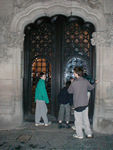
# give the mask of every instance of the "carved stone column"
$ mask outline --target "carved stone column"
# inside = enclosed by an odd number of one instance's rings
[[[109,26],[106,31],[95,32],[93,33],[91,41],[92,45],[96,46],[96,71],[97,79],[99,79],[99,84],[97,85],[96,92],[96,99],[94,115],[94,120],[93,124],[94,130],[105,133],[108,133],[113,132],[113,126],[112,128],[113,121],[112,123],[113,118],[112,116],[113,110],[113,109],[110,109],[113,107],[113,103],[112,101],[113,97],[112,94],[108,94],[108,93],[112,93],[112,74],[111,70],[113,62],[112,60],[113,56],[112,54],[111,47],[113,44],[113,31],[111,26]]]

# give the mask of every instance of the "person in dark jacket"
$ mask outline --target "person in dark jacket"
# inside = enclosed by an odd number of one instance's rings
[[[58,96],[58,102],[60,105],[59,113],[58,118],[59,125],[57,126],[60,128],[64,127],[62,123],[65,118],[66,125],[65,123],[65,126],[66,128],[70,128],[69,122],[70,120],[70,105],[72,105],[73,99],[73,95],[68,93],[67,89],[68,89],[71,83],[71,81],[67,81],[66,84],[66,86],[62,89],[61,90]]]
[[[74,70],[74,75],[77,79],[74,81],[73,82],[70,86],[68,90],[68,92],[73,94],[73,101],[74,107],[75,111],[74,109],[75,124],[76,130],[76,134],[73,135],[74,138],[83,139],[83,130],[82,130],[84,127],[84,131],[87,137],[90,138],[92,137],[92,132],[90,126],[88,115],[88,105],[89,101],[87,93],[89,92],[87,91],[93,90],[95,86],[95,84],[93,84],[91,85],[88,80],[82,77],[83,75],[83,69],[79,67],[75,67]],[[97,83],[98,83],[98,81],[94,82]]]

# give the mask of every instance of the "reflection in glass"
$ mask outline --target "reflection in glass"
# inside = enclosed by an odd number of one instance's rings
[[[71,77],[74,78],[74,68],[77,67],[83,67],[83,70],[87,71],[85,72],[89,74],[88,67],[88,65],[85,60],[84,60],[79,57],[75,57],[71,59],[67,62],[64,74],[64,78],[65,82],[69,80],[70,80]]]

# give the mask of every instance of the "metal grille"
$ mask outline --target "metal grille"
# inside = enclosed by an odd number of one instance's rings
[[[42,72],[46,73],[46,85],[47,91],[49,98],[51,104],[51,56],[55,55],[54,54],[54,50],[52,42],[53,42],[52,34],[52,30],[53,28],[50,23],[46,22],[46,19],[44,20],[44,19],[42,20],[38,20],[35,25],[36,27],[33,26],[33,29],[31,26],[31,30],[32,29],[30,34],[31,44],[31,48],[32,66],[31,80],[32,82],[32,113],[34,113],[35,109],[34,96],[35,98],[35,89],[38,81],[38,77],[41,71]],[[50,113],[50,104],[48,104],[48,110]],[[45,22],[42,23],[42,21],[45,21]]]
[[[64,49],[64,60],[66,63],[64,74],[65,80],[68,80],[69,78],[69,77],[73,76],[73,70],[75,66],[79,66],[83,67],[84,71],[89,75],[91,75],[91,67],[92,51],[91,52],[92,46],[90,41],[92,33],[94,30],[93,24],[85,22],[80,18],[78,18],[70,17],[68,21],[68,22],[65,23],[64,30],[64,43],[63,41]]]
[[[88,31],[87,30],[83,30],[80,28],[81,26],[75,22],[71,22],[73,23],[70,23],[66,25],[65,26],[65,38],[66,50],[65,48],[66,53],[69,53],[70,51],[70,47],[72,52],[73,50],[76,54],[83,55],[89,57],[90,55],[90,50],[89,52],[90,46],[90,35]]]
[[[87,73],[95,76],[95,48],[91,44],[90,40],[93,32],[94,32],[94,27],[90,22],[85,22],[82,18],[74,16],[67,17],[62,15],[56,15],[51,17],[42,17],[38,19],[33,23],[26,26],[25,31],[25,40],[24,44],[25,50],[25,56],[24,54],[25,61],[24,65],[25,69],[24,78],[24,90],[23,94],[24,100],[24,109],[25,115],[29,117],[28,113],[34,113],[35,107],[34,100],[35,92],[35,88],[38,80],[38,76],[41,71],[45,72],[47,77],[46,83],[48,95],[49,95],[50,103],[48,107],[51,114],[57,115],[58,107],[57,96],[60,90],[64,83],[64,79],[66,80],[73,75],[73,68],[76,66],[82,66]]]
[[[51,25],[47,23],[44,23],[40,25],[37,25],[37,29],[32,31],[31,34],[31,43],[32,41],[31,46],[32,44],[31,49],[32,47],[31,51],[32,49],[32,57],[39,56],[49,58],[53,55],[54,51],[52,41],[53,43],[52,32],[52,27]]]

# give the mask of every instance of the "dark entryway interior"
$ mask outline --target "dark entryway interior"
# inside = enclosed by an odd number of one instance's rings
[[[34,23],[29,24],[25,27],[24,54],[24,75],[23,96],[24,102],[23,100],[24,112],[25,120],[31,120],[34,118],[35,106],[34,100],[35,88],[38,80],[38,76],[41,71],[45,72],[47,76],[46,83],[48,94],[50,100],[50,104],[48,106],[49,113],[53,116],[57,117],[59,107],[57,101],[57,96],[61,89],[64,85],[67,80],[73,75],[73,68],[76,66],[82,66],[87,74],[93,78],[95,78],[95,48],[91,44],[92,33],[95,31],[94,25],[90,22],[86,22],[81,18],[76,16],[72,16],[68,17],[61,15],[57,15],[50,17],[42,17],[37,19]],[[93,91],[90,98],[89,107],[89,115],[91,121],[93,117],[94,106],[95,92]]]

